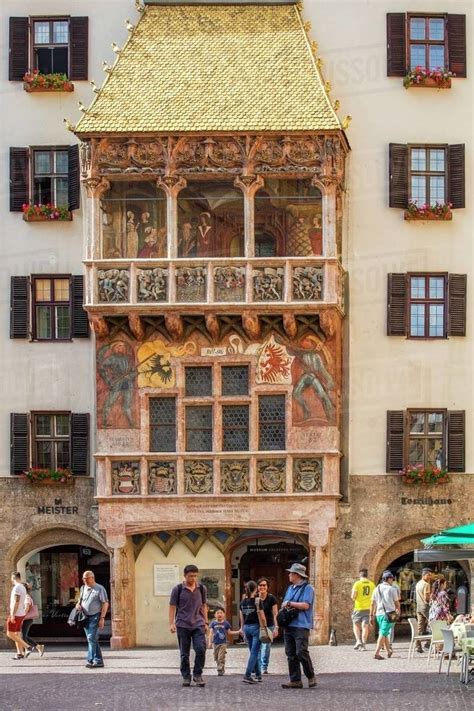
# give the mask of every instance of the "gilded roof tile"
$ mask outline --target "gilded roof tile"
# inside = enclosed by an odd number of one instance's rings
[[[147,132],[228,131],[310,131],[341,128],[340,123],[325,91],[299,13],[294,5],[274,6],[202,6],[147,6],[99,94],[77,125],[77,134],[121,132],[128,133]]]

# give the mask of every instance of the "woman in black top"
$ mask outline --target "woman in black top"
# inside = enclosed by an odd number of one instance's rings
[[[278,606],[277,599],[269,591],[269,580],[261,577],[258,581],[258,595],[260,602],[260,607],[263,611],[265,616],[266,625],[273,634],[274,639],[278,636],[278,625],[277,620]],[[263,674],[267,674],[269,663],[271,647],[271,643],[262,643],[260,654],[260,661]]]
[[[258,610],[258,598],[256,605],[257,585],[255,581],[249,581],[245,586],[245,595],[240,604],[240,609],[241,631],[249,647],[250,653],[244,677],[242,681],[245,683],[252,684],[262,680],[260,662],[260,651],[261,645],[259,633],[260,633],[260,622],[264,623],[264,612]],[[255,673],[255,679],[251,676]]]

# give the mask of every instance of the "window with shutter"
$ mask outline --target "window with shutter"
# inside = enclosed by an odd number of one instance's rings
[[[88,80],[88,17],[72,17],[70,20],[70,79],[74,81]]]
[[[446,338],[446,318],[447,310],[446,306],[447,274],[409,274],[408,280],[409,320],[408,337],[413,338]]]
[[[67,276],[38,276],[32,276],[32,293],[33,297],[32,320],[32,330],[34,340],[42,341],[63,340],[69,340],[71,336],[71,278]]]
[[[465,411],[448,411],[448,471],[453,472],[465,472]]]
[[[387,13],[387,75],[403,77],[406,73],[406,17],[404,13]]]
[[[32,453],[34,466],[47,469],[69,469],[71,464],[71,423],[70,412],[34,412],[32,416],[32,434],[33,442]]]
[[[408,410],[407,415],[407,465],[442,468],[446,465],[446,410]]]
[[[467,77],[466,46],[466,16],[457,14],[449,14],[447,20],[448,45],[449,49],[449,69],[458,77]]]
[[[69,210],[76,210],[80,208],[80,173],[79,152],[78,145],[71,145],[68,150],[68,198]]]
[[[404,445],[405,423],[405,411],[387,411],[387,437],[386,460],[386,472],[398,472],[404,467]]]
[[[12,148],[10,150],[10,211],[21,212],[24,204],[29,202],[29,148]]]
[[[28,414],[18,413],[11,413],[10,418],[10,473],[13,475],[20,475],[29,468],[29,419]]]
[[[404,209],[408,207],[408,146],[404,144],[399,144],[391,143],[389,146],[389,206],[391,207]]]
[[[89,461],[90,449],[89,444],[90,434],[90,417],[88,413],[71,413],[71,419],[70,430],[71,434],[70,438],[71,458],[71,469],[74,475],[89,475]]]
[[[60,73],[69,76],[69,20],[67,17],[43,18],[32,19],[32,43],[33,69],[38,71],[42,74]]]
[[[11,17],[9,20],[9,81],[23,81],[24,75],[28,72],[29,64],[29,17]]]
[[[464,144],[456,144],[448,146],[448,172],[449,200],[453,209],[465,207],[465,148]]]
[[[449,302],[448,307],[448,336],[466,336],[466,302],[467,276],[460,274],[450,274],[449,279],[448,298]]]
[[[406,336],[407,328],[406,320],[407,302],[406,274],[388,274],[388,281],[387,318],[387,335],[392,336]]]
[[[88,338],[90,334],[89,324],[87,312],[84,308],[84,277],[81,275],[76,275],[71,277],[72,297],[72,338]]]
[[[20,338],[25,339],[29,337],[29,296],[30,286],[29,277],[25,276],[12,276],[11,281],[10,314],[10,338],[15,339]]]

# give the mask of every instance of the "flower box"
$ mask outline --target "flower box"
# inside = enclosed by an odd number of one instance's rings
[[[403,86],[407,89],[414,87],[426,88],[447,89],[451,88],[451,78],[456,75],[448,69],[439,67],[430,70],[426,69],[421,66],[418,66],[411,70],[410,70],[403,80]]]
[[[70,469],[60,469],[32,468],[24,472],[24,480],[32,484],[51,485],[59,485],[61,486],[74,484],[74,480],[73,475]]]
[[[27,203],[22,206],[23,220],[27,222],[40,222],[63,221],[72,221],[72,213],[66,206],[54,206],[50,204],[43,204],[35,205]]]
[[[445,79],[438,81],[433,78],[429,77],[414,83],[410,83],[406,88],[424,88],[447,89],[451,89],[451,78]]]
[[[56,218],[49,216],[41,214],[37,214],[29,215],[23,214],[23,220],[27,222],[50,222],[54,221],[58,222],[63,221],[72,221],[73,217],[70,211],[67,216]]]
[[[399,472],[402,478],[404,484],[409,486],[420,485],[442,485],[448,483],[450,479],[447,469],[439,467],[425,466],[419,464],[417,465],[409,465]]]
[[[416,214],[412,214],[407,210],[404,214],[404,219],[407,221],[427,221],[425,220],[434,221],[452,221],[452,212],[450,211],[444,214],[437,214],[428,211]]]
[[[413,202],[410,202],[404,214],[404,219],[408,221],[422,220],[441,221],[452,221],[451,203],[439,203],[437,202],[433,205],[423,204],[425,205],[419,205]]]
[[[38,92],[70,92],[74,91],[74,86],[71,81],[69,81],[66,75],[61,73],[41,74],[37,69],[34,72],[25,74],[23,78],[23,86],[25,91],[29,93]]]
[[[34,86],[26,82],[23,83],[24,90],[28,93],[35,93],[56,92],[54,93],[63,92],[74,92],[74,86],[71,82],[67,81],[60,86]]]

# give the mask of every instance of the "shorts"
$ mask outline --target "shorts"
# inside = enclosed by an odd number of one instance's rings
[[[352,614],[352,621],[355,623],[360,623],[369,624],[369,622],[370,610],[366,609],[368,610],[354,610]]]
[[[388,622],[386,619],[385,614],[382,615],[377,615],[376,618],[379,629],[380,636],[386,637],[390,637],[391,632],[396,622]]]
[[[10,617],[7,618],[6,626],[6,630],[12,632],[20,632],[24,618],[24,616],[15,616],[15,621],[13,622],[12,623]]]

